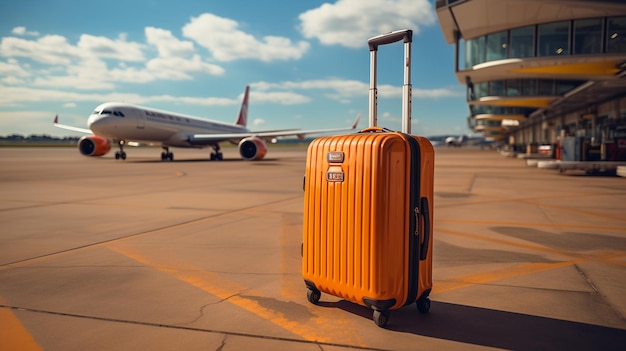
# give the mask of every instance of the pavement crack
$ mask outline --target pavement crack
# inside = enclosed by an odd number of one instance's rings
[[[622,314],[618,308],[612,304],[608,297],[601,293],[600,291],[593,282],[578,264],[573,264],[575,268],[580,275],[587,283],[593,290],[595,294],[601,297],[604,302],[613,312],[621,321],[626,321],[626,317]]]
[[[476,175],[474,172],[471,176],[470,181],[469,179],[468,185],[466,191],[469,195],[471,193],[476,179]]]
[[[137,325],[156,328],[180,330],[224,335],[221,346],[216,350],[222,350],[226,344],[227,336],[254,338],[260,340],[271,340],[283,342],[289,342],[295,345],[309,345],[314,344],[320,347],[327,346],[337,348],[360,350],[383,351],[389,351],[389,349],[385,349],[357,346],[344,343],[337,343],[303,340],[299,338],[294,338],[233,331],[175,325],[163,323],[115,318],[102,316],[86,315],[56,311],[31,308],[20,306],[13,306],[0,304],[0,309],[5,309],[27,313],[62,316],[66,317],[113,323]]]
[[[240,293],[236,293],[214,302],[204,304],[204,305],[200,306],[197,316],[191,320],[186,322],[182,322],[173,324],[175,326],[187,326],[192,325],[204,317],[205,313],[204,312],[206,308],[212,306],[223,303],[236,296],[237,296],[241,295],[241,291]]]
[[[221,345],[215,350],[218,351],[222,351],[226,345],[227,339],[228,339],[228,335],[225,334],[222,340]]]
[[[596,294],[600,294],[599,290],[598,289],[593,283],[589,277],[584,273],[578,264],[574,264],[575,269],[576,269],[579,274],[587,283],[594,291]]]

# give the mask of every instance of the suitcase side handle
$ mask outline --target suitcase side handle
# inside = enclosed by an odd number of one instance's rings
[[[412,42],[412,30],[408,29],[394,31],[389,33],[383,34],[373,37],[368,40],[368,43],[370,51],[376,51],[379,45],[383,45],[390,44],[401,40],[405,43]]]
[[[374,127],[369,127],[361,130],[357,133],[364,133],[381,132],[394,132],[391,130],[383,127],[373,126]]]
[[[423,244],[420,249],[420,260],[424,260],[427,258],[429,246],[430,236],[431,231],[430,218],[428,198],[423,196],[421,199],[421,206],[422,210],[421,213],[424,219],[423,232],[424,230],[424,240]]]

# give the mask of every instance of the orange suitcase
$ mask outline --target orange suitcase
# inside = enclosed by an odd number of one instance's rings
[[[308,148],[304,186],[303,261],[302,272],[308,292],[307,299],[316,305],[324,292],[372,308],[374,322],[382,327],[388,323],[390,311],[415,302],[419,311],[425,314],[430,308],[429,294],[432,288],[432,241],[434,158],[434,149],[426,138],[410,135],[410,60],[411,30],[404,30],[372,38],[369,42],[372,62],[370,98],[370,126],[376,125],[376,53],[378,46],[404,40],[405,47],[405,84],[403,98],[403,134],[378,127],[371,127],[354,134],[317,138]]]

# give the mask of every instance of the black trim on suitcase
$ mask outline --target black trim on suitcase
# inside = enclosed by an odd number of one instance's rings
[[[386,300],[380,300],[363,297],[363,304],[369,308],[379,311],[381,311],[388,310],[396,304],[396,299],[394,298]]]
[[[409,242],[408,276],[407,283],[408,285],[407,298],[404,304],[406,306],[416,301],[418,292],[419,272],[420,244],[419,219],[421,213],[420,209],[421,159],[421,152],[419,144],[415,138],[409,134],[401,133],[409,145],[411,154],[410,179],[410,196],[408,214],[410,221],[408,230]]]

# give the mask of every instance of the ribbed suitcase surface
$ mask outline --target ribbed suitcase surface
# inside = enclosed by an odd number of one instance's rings
[[[383,328],[388,322],[390,310],[415,302],[419,311],[425,314],[430,308],[429,294],[432,288],[432,210],[434,171],[434,151],[431,143],[425,138],[411,135],[411,94],[410,74],[412,31],[407,29],[376,36],[368,40],[370,55],[369,127],[356,134],[319,138],[311,143],[308,150],[304,186],[303,258],[302,271],[307,288],[307,300],[318,304],[322,291],[372,308],[374,322]],[[404,41],[404,79],[402,105],[402,133],[390,131],[377,126],[377,75],[376,71],[378,46]]]
[[[321,291],[365,305],[370,301],[383,304],[380,308],[396,308],[415,301],[417,293],[418,266],[416,262],[412,262],[409,230],[412,220],[419,225],[418,215],[412,212],[418,204],[411,205],[411,172],[412,156],[408,141],[399,133],[366,133],[315,139],[309,147],[305,186],[303,257],[303,276]]]

